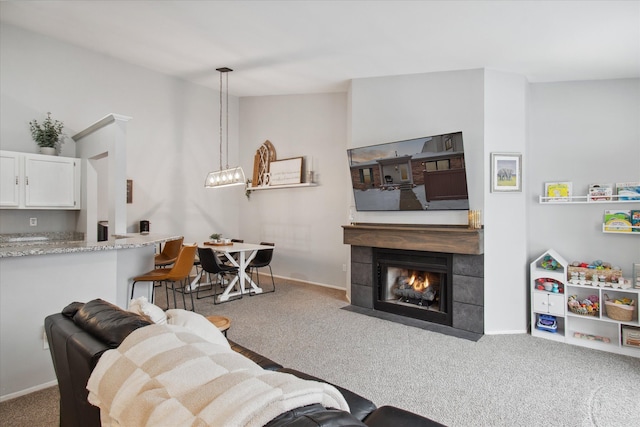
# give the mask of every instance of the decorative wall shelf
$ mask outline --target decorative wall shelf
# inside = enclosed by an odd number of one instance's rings
[[[602,224],[602,229],[603,233],[608,233],[626,235],[631,235],[640,236],[640,226],[631,226],[627,228],[621,228],[618,230],[606,230],[607,226],[606,224]]]
[[[265,186],[247,187],[247,190],[252,191],[264,190],[277,189],[290,188],[313,187],[318,186],[318,184],[316,183],[301,183],[299,184],[274,185]]]
[[[539,196],[539,203],[542,204],[598,204],[625,203],[640,203],[640,199],[632,200],[619,200],[619,195],[606,196],[611,198],[611,200],[593,200],[590,196],[586,195],[584,196],[572,196],[559,198],[553,197]]]

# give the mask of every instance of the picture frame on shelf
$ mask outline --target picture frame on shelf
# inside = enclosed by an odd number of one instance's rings
[[[522,153],[491,153],[491,192],[522,192]]]
[[[297,184],[301,183],[303,157],[296,157],[275,161],[271,161],[269,167],[269,185],[273,186],[276,185],[282,185]]]
[[[544,195],[551,201],[570,201],[572,194],[572,182],[549,182],[545,183],[545,190]]]

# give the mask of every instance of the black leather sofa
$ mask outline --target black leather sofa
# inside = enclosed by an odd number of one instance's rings
[[[45,320],[45,329],[60,391],[60,427],[97,427],[101,425],[99,409],[88,403],[86,385],[89,378],[100,357],[106,350],[117,347],[127,335],[137,328],[151,324],[150,320],[137,314],[125,311],[107,302],[100,300],[94,300],[87,303],[72,303],[60,313],[47,316]],[[369,400],[337,385],[332,384],[342,393],[350,407],[350,413],[343,411],[324,408],[320,405],[311,405],[295,409],[279,416],[267,424],[268,427],[344,426],[395,427],[422,427],[443,425],[434,421],[392,406],[385,406],[378,408]],[[274,361],[229,340],[233,350],[252,360],[265,369],[289,373],[301,378],[319,381],[323,380],[295,370],[286,368]]]

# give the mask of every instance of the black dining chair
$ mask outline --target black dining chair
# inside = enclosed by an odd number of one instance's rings
[[[271,266],[270,265],[272,260],[273,254],[274,249],[260,249],[257,253],[253,260],[249,264],[247,268],[247,272],[251,275],[253,281],[253,272],[256,271],[256,282],[259,288],[260,286],[260,275],[257,270],[259,268],[269,268],[273,287],[272,291],[264,292],[262,293],[268,293],[275,292],[275,284]],[[275,243],[265,242],[260,242],[261,245],[275,246]]]
[[[216,254],[211,248],[204,248],[198,247],[198,254],[200,262],[200,266],[207,275],[213,291],[213,296],[214,304],[217,304],[216,300],[217,292],[217,287],[224,285],[224,279],[231,280],[230,276],[235,276],[239,279],[238,275],[239,271],[238,267],[227,265],[221,262],[220,258]],[[212,295],[200,296],[202,285],[200,285],[197,290],[196,297],[198,300]],[[212,279],[212,275],[216,275],[217,281],[214,283]],[[239,298],[243,298],[241,294]]]

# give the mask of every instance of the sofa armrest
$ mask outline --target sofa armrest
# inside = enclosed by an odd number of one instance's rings
[[[369,427],[387,427],[391,426],[396,427],[444,427],[444,425],[429,419],[402,409],[391,406],[382,406],[374,411],[367,417],[365,418],[364,423]]]
[[[375,404],[369,400],[351,391],[321,379],[296,370],[287,368],[277,370],[280,372],[288,373],[302,379],[323,382],[331,385],[337,388],[348,403],[350,409],[350,413],[356,418],[361,421],[377,408]]]
[[[109,347],[87,332],[82,330],[69,318],[61,314],[54,314],[45,318],[45,329],[56,375],[60,394],[60,427],[100,427],[100,416],[99,409],[88,402],[86,386],[88,380],[100,357]]]
[[[283,366],[276,362],[249,349],[232,341],[233,340],[227,340],[231,348],[231,349],[253,361],[265,370],[269,370],[276,371],[283,368]]]

